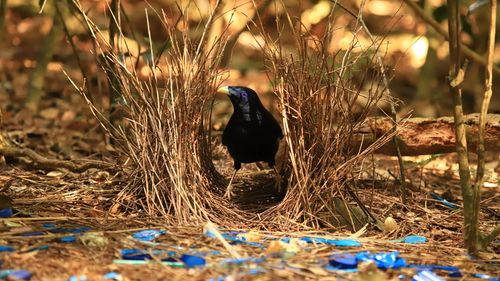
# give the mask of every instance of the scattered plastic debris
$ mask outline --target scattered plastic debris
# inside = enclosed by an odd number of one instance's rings
[[[0,252],[11,252],[15,251],[14,247],[10,246],[2,245],[0,245]]]
[[[458,205],[451,203],[445,199],[440,197],[437,195],[433,193],[431,193],[431,197],[436,200],[440,202],[444,205],[450,208],[454,209],[458,209],[459,207]]]
[[[36,246],[28,249],[28,251],[32,252],[33,251],[39,251],[48,250],[49,248],[49,246],[47,245],[39,245],[41,246]]]
[[[329,265],[333,267],[332,269],[343,269],[341,270],[348,269],[352,269],[357,268],[358,261],[357,260],[355,256],[356,255],[348,254],[335,254],[330,257],[329,261]]]
[[[0,218],[8,218],[12,216],[13,214],[13,212],[12,208],[5,208],[0,210]]]
[[[361,252],[356,254],[356,260],[365,262],[366,261],[374,261],[377,265],[378,268],[383,269],[394,269],[401,268],[406,266],[406,259],[399,257],[398,258],[399,252],[395,251],[394,252],[382,253],[384,252],[373,254],[369,252]]]
[[[69,281],[86,281],[87,279],[87,277],[83,275],[78,276],[74,275],[72,275],[71,277],[70,275]]]
[[[82,226],[78,227],[65,230],[69,233],[76,233],[74,234],[83,233],[91,230],[91,228],[86,226]]]
[[[0,279],[7,279],[12,280],[10,279],[17,280],[30,280],[31,278],[31,274],[29,271],[25,270],[1,270],[0,273]]]
[[[333,245],[341,247],[355,247],[362,246],[360,245],[362,244],[355,240],[349,239],[333,239],[317,237],[301,237],[300,240],[309,243],[316,244],[320,244]],[[281,239],[281,241],[288,242],[293,238],[286,237]]]
[[[496,277],[493,277],[489,275],[485,274],[477,273],[472,274],[473,277],[484,279],[487,279],[491,281],[500,281],[500,278]]]
[[[57,226],[56,224],[52,223],[45,223],[42,225],[44,228],[48,228],[48,229],[52,228],[56,228]]]
[[[207,261],[203,258],[199,256],[183,254],[180,258],[181,261],[185,264],[186,268],[203,267],[205,266],[206,262]]]
[[[161,235],[166,234],[166,232],[165,230],[147,229],[149,230],[144,230],[137,232],[132,235],[133,237],[134,238],[143,241],[151,241]]]
[[[399,239],[391,240],[391,242],[403,243],[412,244],[420,244],[428,242],[426,237],[413,235],[414,236],[409,236]]]
[[[153,259],[152,255],[159,256],[169,256],[160,260],[164,261],[177,261],[171,257],[177,254],[175,253],[177,252],[170,251],[154,250],[150,250],[128,249],[122,249],[121,251],[122,257],[123,259],[128,260],[151,260]]]
[[[431,271],[427,270],[422,270],[424,271],[419,271],[412,279],[412,281],[443,281],[445,280],[435,274]]]
[[[64,243],[74,243],[76,240],[76,236],[72,235],[70,236],[64,236],[59,238],[59,242],[60,241]]]
[[[106,273],[103,277],[104,279],[109,280],[123,280],[123,278],[120,273],[114,272],[108,272],[110,273]]]

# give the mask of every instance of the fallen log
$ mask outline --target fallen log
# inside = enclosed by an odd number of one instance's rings
[[[453,117],[442,117],[437,119],[423,118],[411,118],[403,121],[398,126],[398,135],[402,156],[412,156],[455,152],[455,145],[454,122]],[[390,118],[368,118],[365,123],[365,126],[355,134],[355,139],[356,147],[366,148],[370,145],[377,139],[387,134],[391,134],[393,123]],[[487,151],[500,151],[500,115],[496,114],[488,114],[485,133],[485,147]],[[465,116],[468,151],[473,153],[477,152],[479,124],[479,114],[471,114]],[[392,141],[377,149],[375,153],[390,155],[397,155]]]

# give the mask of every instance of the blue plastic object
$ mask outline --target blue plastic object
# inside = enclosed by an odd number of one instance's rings
[[[0,245],[0,252],[13,252],[15,250],[14,247],[10,246],[2,245]]]
[[[128,249],[122,249],[121,251],[122,257],[123,259],[128,260],[149,260],[153,259],[151,255],[151,254],[156,255],[167,255],[170,257],[164,258],[161,260],[163,261],[176,261],[175,259],[171,257],[172,256],[176,254],[177,253],[171,251],[151,250]]]
[[[41,246],[34,247],[29,249],[29,251],[35,251],[48,250],[49,248],[49,246],[47,245],[39,245]]]
[[[358,272],[358,269],[356,268],[351,268],[341,269],[337,267],[333,266],[329,264],[325,265],[327,266],[324,266],[325,269],[332,272],[338,272],[351,273]]]
[[[299,240],[304,241],[308,243],[320,244],[333,245],[341,247],[357,247],[362,245],[358,242],[358,241],[350,239],[332,239],[317,237],[301,237],[303,238],[299,238]],[[290,237],[285,237],[279,240],[289,243],[291,239]]]
[[[67,243],[72,243],[76,241],[76,236],[70,235],[72,236],[67,236],[61,237],[59,238],[60,242]]]
[[[414,277],[413,275],[412,281],[446,281],[440,277],[432,272],[433,271],[426,270],[425,270],[418,272]]]
[[[110,272],[106,273],[103,277],[104,279],[109,280],[121,280],[122,278],[120,274],[116,272]]]
[[[91,230],[91,228],[86,226],[82,226],[78,227],[70,229],[67,230],[68,233],[75,233],[75,234],[87,232],[87,231]]]
[[[420,244],[425,243],[427,242],[427,238],[422,236],[412,235],[414,236],[409,236],[399,239],[391,240],[391,242],[405,243],[410,244]]]
[[[356,254],[356,258],[358,262],[363,261],[374,261],[377,265],[378,268],[385,269],[395,269],[407,266],[406,265],[406,260],[402,258],[398,257],[399,253],[400,252],[394,251],[393,252],[383,253],[384,252],[372,254],[369,252],[361,252]]]
[[[349,254],[335,254],[329,257],[329,265],[338,269],[350,269],[357,268],[357,264],[358,262],[355,255]]]
[[[448,207],[453,209],[457,209],[459,208],[458,205],[451,203],[445,199],[444,199],[433,193],[431,193],[431,197],[436,200],[440,202],[444,205]]]
[[[486,279],[492,281],[500,281],[500,278],[496,277],[493,277],[489,275],[480,273],[476,273],[472,274],[472,276],[477,278]]]
[[[1,209],[0,212],[0,218],[7,218],[12,216],[13,215],[13,211],[12,208],[4,208],[6,209]]]
[[[0,279],[13,278],[11,279],[20,280],[30,280],[31,278],[31,274],[29,271],[25,270],[3,270],[1,271],[0,272]]]
[[[412,264],[407,266],[409,268],[415,268],[419,270],[441,270],[453,272],[460,271],[460,268],[452,266],[433,265],[414,265]]]
[[[205,266],[206,262],[207,261],[203,258],[199,256],[183,254],[180,259],[185,265],[186,268],[203,267]]]
[[[143,230],[133,234],[133,238],[143,241],[151,241],[158,237],[159,236],[164,234],[167,232],[164,230],[149,229],[147,230]]]
[[[45,228],[55,228],[57,227],[56,224],[52,223],[44,223],[42,226]]]

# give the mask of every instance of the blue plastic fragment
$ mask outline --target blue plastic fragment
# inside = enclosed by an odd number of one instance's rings
[[[422,236],[412,235],[413,236],[409,236],[399,239],[391,240],[391,242],[405,243],[410,244],[420,244],[425,243],[427,242],[427,238]]]
[[[10,246],[2,245],[0,245],[0,252],[13,252],[15,250],[14,247]]]
[[[374,261],[377,265],[378,268],[384,269],[388,269],[390,268],[395,269],[400,268],[406,266],[406,259],[398,257],[399,252],[393,251],[394,252],[382,253],[384,252],[373,254],[369,252],[361,252],[356,254],[356,258],[358,262],[363,261]]]
[[[122,280],[122,277],[120,273],[114,272],[110,272],[106,273],[103,277],[104,279],[109,280]]]
[[[325,265],[327,266],[324,266],[325,269],[332,272],[338,272],[351,273],[358,272],[358,270],[357,268],[353,268],[341,269],[337,267],[333,266],[329,264]]]
[[[356,268],[358,262],[355,255],[349,254],[333,254],[329,259],[329,265],[338,269],[349,269]]]
[[[39,245],[41,246],[34,247],[29,249],[29,251],[35,251],[48,250],[49,248],[49,246],[47,245]]]
[[[435,274],[431,271],[427,270],[425,270],[418,272],[414,277],[413,275],[412,281],[443,281],[445,280]]]
[[[45,228],[55,228],[57,227],[56,224],[52,223],[44,223],[42,226]]]
[[[133,238],[143,241],[149,241],[153,240],[159,236],[166,233],[166,231],[164,230],[149,229],[147,230],[143,230],[133,234]]]
[[[186,268],[203,267],[205,266],[206,262],[207,261],[203,258],[199,256],[193,255],[183,254],[180,259],[185,265]]]
[[[78,227],[70,229],[67,230],[68,233],[75,233],[75,234],[79,233],[83,233],[88,231],[92,229],[91,228],[86,226],[81,226],[79,227]]]
[[[20,280],[30,280],[31,278],[31,274],[29,271],[25,270],[3,270],[1,271],[0,272],[0,279],[13,278],[11,279]]]
[[[441,202],[444,205],[448,207],[453,209],[457,209],[459,208],[458,205],[451,203],[445,199],[444,199],[433,193],[431,193],[431,197],[436,200]]]
[[[175,259],[170,256],[172,256],[176,254],[177,253],[171,251],[153,250],[149,250],[129,249],[122,249],[121,251],[122,257],[123,259],[128,260],[150,260],[154,258],[151,255],[167,255],[170,257],[164,258],[163,257],[162,261],[176,261]]]
[[[303,238],[298,238],[302,241],[309,243],[320,244],[333,245],[341,247],[357,247],[362,245],[358,242],[358,241],[350,239],[332,239],[317,237],[301,237]],[[289,237],[285,237],[280,239],[282,241],[288,243],[292,239]]]
[[[475,273],[471,275],[474,277],[483,279],[487,279],[491,281],[499,281],[500,279],[500,278],[496,277],[493,277],[489,275],[480,273]]]
[[[441,270],[453,272],[460,271],[460,268],[452,266],[433,265],[416,265],[412,264],[407,266],[409,268],[415,268],[419,270]]]
[[[7,218],[12,216],[13,215],[13,211],[12,208],[5,208],[0,210],[0,217],[3,218]]]
[[[60,237],[59,240],[60,242],[67,243],[72,243],[76,241],[76,236],[70,235],[72,236],[68,236]]]

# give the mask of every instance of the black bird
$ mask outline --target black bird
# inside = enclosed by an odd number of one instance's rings
[[[279,140],[284,137],[280,126],[270,112],[265,109],[255,91],[247,87],[233,86],[220,87],[217,92],[228,95],[234,108],[234,112],[229,121],[223,133],[222,140],[222,144],[227,146],[229,153],[234,161],[234,171],[224,196],[229,199],[232,197],[232,188],[231,184],[237,172],[241,167],[241,163],[251,163],[261,161],[267,162],[276,172],[278,188],[280,179],[279,175],[274,167],[275,163],[275,158],[279,145]]]

